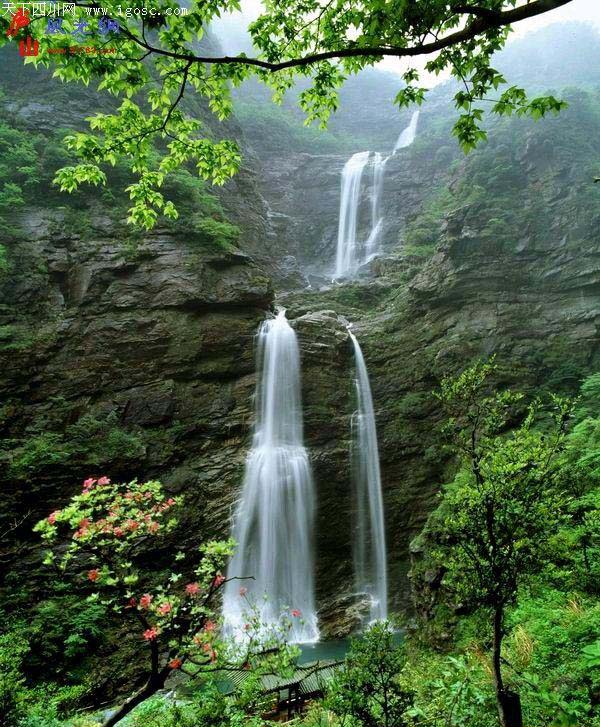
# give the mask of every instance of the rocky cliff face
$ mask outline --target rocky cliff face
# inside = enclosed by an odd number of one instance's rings
[[[351,556],[350,419],[354,407],[352,354],[345,328],[350,320],[362,346],[371,378],[379,434],[389,555],[391,608],[408,607],[408,542],[418,533],[451,466],[440,446],[434,390],[442,376],[456,372],[474,358],[496,353],[502,368],[501,384],[515,384],[528,391],[574,390],[581,375],[599,365],[600,222],[588,172],[598,152],[564,133],[559,148],[548,123],[538,129],[511,126],[492,138],[486,152],[465,163],[448,140],[448,124],[432,108],[423,112],[419,138],[386,164],[383,205],[386,222],[382,254],[358,280],[339,285],[324,284],[334,256],[339,200],[339,177],[345,154],[247,154],[247,168],[220,197],[230,219],[242,228],[237,247],[200,246],[182,230],[160,229],[128,246],[129,231],[96,198],[85,201],[86,230],[79,230],[80,208],[41,204],[25,209],[4,237],[11,253],[12,273],[2,283],[1,413],[4,442],[3,512],[31,512],[18,537],[28,541],[32,520],[64,502],[84,475],[99,472],[115,477],[158,476],[170,491],[185,493],[187,505],[178,543],[193,549],[200,539],[228,534],[232,506],[239,493],[251,428],[255,374],[253,336],[273,302],[285,305],[301,344],[306,437],[319,495],[317,538],[317,590],[323,634],[343,634],[357,625],[359,614],[353,593]],[[11,99],[11,111],[28,122],[27,102]],[[593,114],[581,121],[590,140],[600,127]],[[474,196],[464,193],[464,182],[483,191]],[[27,558],[33,583],[36,553]],[[225,132],[242,134],[234,122]],[[55,109],[37,110],[52,119]],[[86,97],[79,110],[89,112]],[[390,124],[399,127],[391,109]]]
[[[293,318],[321,308],[352,322],[369,368],[377,419],[385,503],[392,608],[403,609],[408,605],[409,546],[434,504],[439,485],[449,477],[453,465],[443,450],[439,431],[440,415],[432,393],[443,376],[455,374],[475,359],[495,354],[500,367],[499,386],[514,386],[529,394],[574,393],[582,377],[600,365],[600,246],[598,204],[585,201],[593,190],[586,159],[590,149],[574,149],[564,142],[560,152],[551,139],[562,136],[575,119],[566,117],[527,128],[522,134],[510,129],[511,180],[505,193],[497,168],[504,168],[508,130],[499,127],[481,156],[447,165],[449,150],[416,145],[387,167],[384,186],[385,213],[390,219],[383,254],[358,281],[277,295]],[[329,499],[337,496],[338,507],[349,508],[348,486],[331,488],[331,473],[337,472],[336,483],[349,478],[347,416],[353,405],[352,397],[341,400],[340,389],[347,392],[353,373],[351,356],[345,360],[351,371],[338,375],[330,357],[337,338],[332,337],[319,369],[309,364],[305,395],[308,414],[307,435],[321,471],[322,521],[333,511]],[[323,249],[331,256],[332,235],[314,230],[319,223],[332,228],[331,192],[304,194],[312,209],[304,231],[293,215],[287,230],[296,230],[295,247],[311,261],[317,260],[315,240],[324,240]],[[330,159],[308,159],[303,156],[294,174],[295,189],[310,189],[310,179],[319,188],[318,164],[331,169]],[[311,402],[316,387],[323,400],[334,394],[338,399],[325,425],[312,418]],[[461,184],[482,180],[478,168],[486,168],[484,195],[462,196]],[[318,434],[336,430],[337,451],[326,449]],[[490,217],[506,215],[491,235]],[[348,586],[337,593],[349,596],[351,577],[343,570]],[[415,244],[423,238],[422,225],[429,225],[423,245]],[[520,223],[513,226],[509,215],[515,215]],[[340,550],[330,541],[326,550]]]

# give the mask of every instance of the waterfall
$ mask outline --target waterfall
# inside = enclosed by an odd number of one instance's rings
[[[376,252],[383,221],[380,212],[380,201],[383,182],[383,173],[386,160],[380,153],[375,153],[370,160],[371,153],[367,151],[354,154],[344,165],[342,172],[335,273],[335,279],[354,275],[358,267],[368,261]],[[358,239],[358,215],[363,174],[364,170],[368,163],[372,164],[371,219],[371,231],[365,242]]]
[[[387,619],[387,565],[384,518],[377,436],[372,397],[367,369],[359,343],[353,333],[348,331],[353,344],[356,366],[356,388],[358,407],[352,418],[353,431],[352,442],[353,483],[356,511],[354,542],[354,561],[356,588],[358,592],[368,594],[371,600],[370,621]]]
[[[383,221],[380,208],[381,196],[383,187],[384,169],[387,158],[383,158],[381,153],[375,152],[373,158],[373,172],[371,198],[371,230],[366,243],[365,258],[365,262],[369,260],[377,254]]]
[[[276,627],[284,611],[299,610],[301,615],[292,619],[293,625],[288,640],[295,642],[315,641],[319,637],[315,607],[312,541],[315,498],[311,471],[306,450],[303,445],[303,425],[300,388],[300,357],[296,335],[285,317],[285,311],[280,311],[276,317],[263,322],[258,333],[258,360],[259,376],[256,389],[256,417],[252,447],[247,457],[242,493],[234,518],[232,536],[238,545],[228,568],[227,578],[251,577],[255,580],[232,580],[225,585],[223,612],[226,630],[234,633],[248,620],[243,616],[251,602],[265,627]],[[240,597],[240,585],[247,589],[246,596]]]
[[[383,225],[383,218],[380,208],[385,166],[389,157],[383,157],[381,153],[365,151],[354,154],[345,164],[342,171],[337,243],[334,279],[354,276],[360,266],[370,261],[379,251],[379,246]],[[368,163],[372,167],[371,205],[371,220],[370,231],[366,239],[359,240],[359,211],[363,173]],[[411,145],[415,139],[419,113],[418,109],[413,112],[410,123],[401,133],[393,150],[393,155],[400,149]]]
[[[357,226],[358,208],[360,199],[361,181],[364,168],[367,164],[370,152],[366,151],[355,154],[344,165],[341,178],[341,190],[335,275],[336,279],[355,272],[357,264]]]
[[[413,142],[415,138],[419,114],[419,108],[413,112],[409,125],[403,130],[399,136],[393,151],[393,155],[400,149],[410,146]]]

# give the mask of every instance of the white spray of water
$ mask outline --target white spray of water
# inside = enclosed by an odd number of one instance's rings
[[[385,538],[384,513],[377,437],[372,396],[366,364],[359,343],[353,333],[348,331],[354,347],[356,367],[356,388],[358,407],[353,416],[352,457],[355,506],[354,561],[356,588],[358,592],[368,594],[371,602],[370,615],[371,621],[387,619],[387,560]]]
[[[319,639],[314,594],[314,571],[312,547],[315,496],[311,471],[306,450],[303,445],[303,424],[300,389],[300,357],[296,335],[281,310],[276,317],[263,322],[258,334],[258,357],[259,377],[256,390],[256,419],[252,448],[247,457],[242,495],[234,517],[232,535],[238,546],[228,568],[227,578],[253,578],[229,581],[225,586],[223,612],[226,631],[234,634],[245,625],[248,603],[252,604],[266,629],[278,627],[283,612],[300,611],[300,616],[291,618],[293,625],[288,637],[291,642],[311,642]],[[240,585],[247,589],[245,596],[240,597]]]
[[[334,279],[354,276],[360,266],[366,263],[379,254],[384,221],[381,209],[381,203],[385,166],[389,157],[383,157],[382,153],[363,151],[355,154],[347,161],[342,170],[335,271]],[[371,198],[371,220],[370,231],[366,239],[359,239],[359,211],[361,199],[361,190],[364,171],[368,164],[372,166]],[[410,123],[401,133],[394,148],[393,153],[412,144],[415,139],[419,114],[419,109],[412,114]]]
[[[366,151],[355,154],[347,161],[342,170],[340,206],[338,226],[338,236],[336,258],[335,277],[339,278],[354,273],[357,265],[357,220],[363,171],[368,161],[370,152]]]
[[[372,162],[373,172],[371,196],[371,230],[365,246],[365,262],[372,258],[379,252],[379,245],[383,223],[383,218],[381,214],[381,199],[383,188],[384,171],[387,158],[383,158],[381,153],[375,151]]]
[[[385,163],[388,160],[379,153],[361,152],[352,156],[346,163],[342,171],[340,203],[336,257],[335,278],[348,277],[354,275],[359,267],[373,257],[377,252],[383,222],[380,209],[381,196]],[[367,165],[372,166],[371,207],[371,230],[366,240],[358,238],[358,221],[363,173]]]
[[[409,146],[413,143],[416,136],[417,126],[419,115],[419,108],[413,112],[409,125],[400,133],[392,154],[394,154],[401,149]]]

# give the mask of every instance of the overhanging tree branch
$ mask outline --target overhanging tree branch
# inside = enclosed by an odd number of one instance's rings
[[[270,62],[262,59],[243,56],[205,56],[169,50],[154,46],[130,31],[123,29],[124,35],[151,53],[189,62],[217,65],[227,65],[236,64],[256,67],[273,72],[294,68],[309,66],[327,60],[358,57],[412,57],[431,54],[470,40],[489,30],[507,26],[540,15],[567,4],[573,0],[537,0],[506,11],[494,11],[478,6],[460,5],[453,8],[457,14],[473,14],[477,18],[462,29],[443,38],[409,47],[375,46],[354,46],[315,53],[300,57],[277,62]],[[100,7],[93,3],[76,3],[77,7]]]

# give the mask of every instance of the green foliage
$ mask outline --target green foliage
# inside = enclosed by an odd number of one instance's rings
[[[144,456],[145,448],[139,436],[121,429],[116,423],[116,414],[112,413],[102,418],[98,418],[91,414],[86,414],[73,424],[67,426],[63,432],[41,431],[24,440],[9,442],[10,448],[4,451],[4,457],[9,463],[8,468],[11,477],[24,478],[34,475],[48,468],[61,466],[82,465],[97,467],[108,462],[114,463],[136,460]]]
[[[514,255],[518,249],[544,249],[548,242],[548,214],[553,215],[553,239],[563,239],[567,248],[577,251],[593,236],[596,224],[594,216],[598,194],[591,181],[600,165],[600,151],[589,139],[595,137],[600,121],[600,95],[596,89],[585,91],[564,91],[570,107],[555,120],[539,122],[533,133],[522,118],[496,118],[487,120],[488,142],[470,153],[465,160],[459,162],[453,150],[446,145],[448,130],[446,121],[441,118],[429,121],[426,139],[417,137],[412,153],[435,155],[435,169],[447,168],[427,194],[419,214],[409,219],[405,232],[405,250],[410,254],[430,256],[440,241],[455,241],[463,246],[468,243],[481,247],[483,253]],[[551,368],[547,350],[542,357],[528,351],[532,364],[540,369],[539,386],[547,391],[573,391],[586,369],[580,365],[571,348],[556,350],[556,360]],[[531,167],[536,169],[536,184],[532,187]],[[559,168],[569,168],[569,176],[557,174]]]
[[[549,432],[534,427],[541,411],[537,402],[531,405],[523,422],[507,435],[503,434],[522,396],[508,391],[491,394],[487,392],[488,380],[495,370],[494,363],[477,363],[455,379],[444,379],[438,397],[449,416],[445,430],[460,458],[462,467],[451,484],[445,488],[442,503],[431,520],[430,527],[437,544],[434,557],[445,569],[444,584],[453,591],[455,598],[471,606],[497,606],[513,602],[519,582],[541,569],[549,557],[546,545],[561,523],[565,500],[562,490],[561,455],[564,449],[565,427],[570,411],[569,403],[554,398],[553,425]]]
[[[447,188],[442,188],[436,191],[435,195],[429,198],[420,212],[407,226],[405,233],[405,243],[403,249],[407,254],[414,254],[420,256],[429,256],[434,251],[441,233],[442,223],[446,215],[450,210],[453,204],[456,204],[454,197]]]
[[[195,231],[219,248],[226,250],[233,250],[239,236],[240,232],[239,228],[227,222],[217,220],[209,218],[204,218],[197,221],[195,225]]]
[[[578,421],[588,418],[592,418],[600,412],[600,373],[594,373],[585,379],[582,384],[575,412],[575,416]]]
[[[12,632],[0,634],[0,725],[8,727],[15,722],[22,712],[23,693],[25,688],[25,679],[21,670],[22,663],[29,651],[29,645],[19,634]]]
[[[600,627],[600,604],[597,599],[547,586],[535,588],[530,594],[522,593],[518,607],[511,612],[508,621],[510,631],[505,658],[513,669],[513,678],[523,695],[525,724],[553,724],[574,726],[591,723],[600,717],[596,699],[600,692],[600,663],[594,665],[593,654]]]
[[[27,204],[35,204],[42,190],[45,202],[54,205],[65,202],[58,193],[52,193],[51,181],[60,166],[73,160],[73,155],[60,150],[63,133],[57,132],[48,139],[20,128],[18,121],[7,115],[5,119],[0,118],[0,156],[3,162],[0,166],[0,218],[4,223],[4,230],[16,230],[14,213]],[[227,221],[226,215],[218,199],[208,191],[206,183],[184,166],[174,169],[166,178],[162,188],[172,201],[163,203],[162,211],[168,225],[193,243],[230,250],[235,246],[240,230]],[[127,203],[119,188],[128,187],[136,203],[129,214],[143,216],[154,223],[157,217],[142,196],[148,194],[152,197],[152,184],[148,184],[149,177],[135,185],[135,177],[121,159],[117,161],[114,167],[99,175],[93,170],[79,170],[80,181],[85,179],[88,171],[92,174],[93,182],[105,185],[102,201],[112,219],[119,221],[127,217]],[[99,196],[92,192],[86,195],[80,192],[68,207],[59,207],[60,215],[49,225],[52,234],[77,234],[81,239],[88,240],[93,237],[89,209],[89,199]],[[140,216],[137,228],[124,244],[124,254],[132,260],[138,255],[142,229],[147,226]],[[5,246],[0,244],[0,276],[10,269]],[[68,173],[59,172],[59,176],[72,192],[76,188]],[[149,155],[149,163],[158,163],[159,157],[153,150]],[[173,203],[177,204],[178,213]]]
[[[80,701],[86,690],[85,685],[60,685],[47,679],[42,685],[30,686],[25,676],[26,666],[34,654],[33,647],[29,640],[29,629],[25,624],[21,624],[0,634],[0,726],[5,727],[53,727],[70,714]]]
[[[106,607],[99,603],[82,603],[79,597],[72,595],[60,595],[41,602],[34,609],[28,630],[29,639],[32,651],[28,664],[28,670],[46,670],[52,672],[59,669],[69,669],[81,658],[97,647],[104,640],[107,623]]]
[[[243,99],[235,102],[235,115],[243,126],[246,136],[249,128],[253,137],[260,140],[261,150],[276,153],[283,148],[296,152],[319,153],[345,153],[357,147],[357,140],[353,137],[330,133],[304,126],[301,119],[297,118],[289,109],[280,106],[268,105],[268,99]]]
[[[177,703],[161,698],[150,700],[139,707],[123,721],[123,727],[260,727],[267,724],[261,717],[251,712],[260,696],[258,683],[248,680],[252,685],[250,690],[247,686],[231,695],[225,695],[213,678],[208,678],[202,685],[199,691]]]
[[[405,655],[402,647],[394,644],[394,635],[388,623],[376,623],[370,627],[361,638],[353,640],[343,668],[336,676],[328,692],[326,704],[329,710],[340,718],[342,724],[364,727],[400,727],[409,723],[407,712],[412,702],[412,689],[402,685],[399,676],[405,662]]]
[[[447,70],[461,84],[454,101],[460,113],[452,131],[466,152],[486,138],[480,101],[492,101],[491,111],[497,115],[519,114],[537,118],[561,110],[566,105],[551,95],[529,99],[522,88],[512,85],[505,89],[506,79],[491,66],[492,55],[504,46],[510,30],[501,22],[485,19],[515,6],[513,0],[481,0],[476,14],[461,8],[450,8],[444,0],[434,0],[417,9],[403,0],[382,3],[377,0],[349,9],[342,3],[321,4],[320,0],[290,0],[267,4],[249,29],[258,58],[249,58],[243,53],[233,59],[198,55],[198,44],[214,17],[239,9],[239,0],[190,3],[183,15],[174,0],[151,0],[143,7],[154,34],[150,40],[137,15],[122,16],[118,0],[108,0],[102,8],[109,17],[119,17],[120,32],[110,32],[105,41],[115,48],[115,54],[70,54],[70,37],[83,14],[63,17],[63,34],[39,30],[40,53],[25,62],[54,68],[54,76],[65,82],[94,83],[121,101],[113,113],[97,113],[89,119],[91,133],[73,133],[65,139],[68,148],[79,160],[58,170],[54,181],[62,191],[72,192],[84,184],[103,185],[107,179],[106,169],[124,159],[134,179],[126,188],[131,200],[128,222],[142,229],[151,229],[161,216],[176,220],[178,209],[162,192],[163,184],[176,169],[190,163],[201,178],[221,185],[239,170],[241,158],[235,142],[209,137],[198,120],[182,110],[181,100],[189,93],[199,93],[218,119],[225,119],[232,111],[231,89],[252,76],[272,89],[275,102],[280,102],[298,78],[310,80],[297,96],[307,124],[315,122],[323,128],[339,104],[337,91],[347,78],[376,63],[384,56],[429,51],[427,39],[454,36],[426,65],[426,71],[437,74]],[[422,103],[427,92],[419,83],[419,70],[409,66],[394,102],[400,107]],[[9,40],[6,33],[9,18],[3,18],[0,29],[3,42],[17,42],[26,30]],[[17,189],[4,190],[13,207],[17,202]],[[456,32],[466,23],[466,31]]]
[[[484,664],[475,652],[467,650],[456,655],[440,654],[426,650],[420,651],[412,650],[401,677],[403,683],[413,688],[415,692],[413,707],[408,712],[417,724],[423,723],[435,727],[496,727],[497,720],[493,689]]]
[[[575,425],[568,433],[564,427],[570,407],[555,397],[553,417],[539,417],[543,412],[535,402],[523,416],[518,397],[510,392],[494,393],[490,382],[497,372],[494,363],[478,363],[455,379],[445,380],[438,395],[450,416],[446,431],[462,466],[453,483],[446,488],[439,508],[431,517],[420,543],[434,559],[426,558],[412,575],[425,605],[432,595],[419,580],[420,569],[436,568],[443,575],[442,588],[436,595],[432,621],[409,639],[408,660],[402,678],[417,685],[414,715],[433,724],[481,727],[497,724],[493,679],[495,656],[500,661],[504,683],[520,694],[525,724],[559,727],[599,724],[600,671],[597,658],[600,611],[597,586],[600,569],[600,498],[598,494],[598,443],[596,423],[597,375],[589,377],[582,383],[582,395],[574,414]],[[443,655],[430,648],[443,638],[452,655]],[[498,631],[489,627],[489,611],[500,614]]]
[[[6,251],[6,247],[0,242],[0,278],[9,271],[10,265],[7,258]]]

